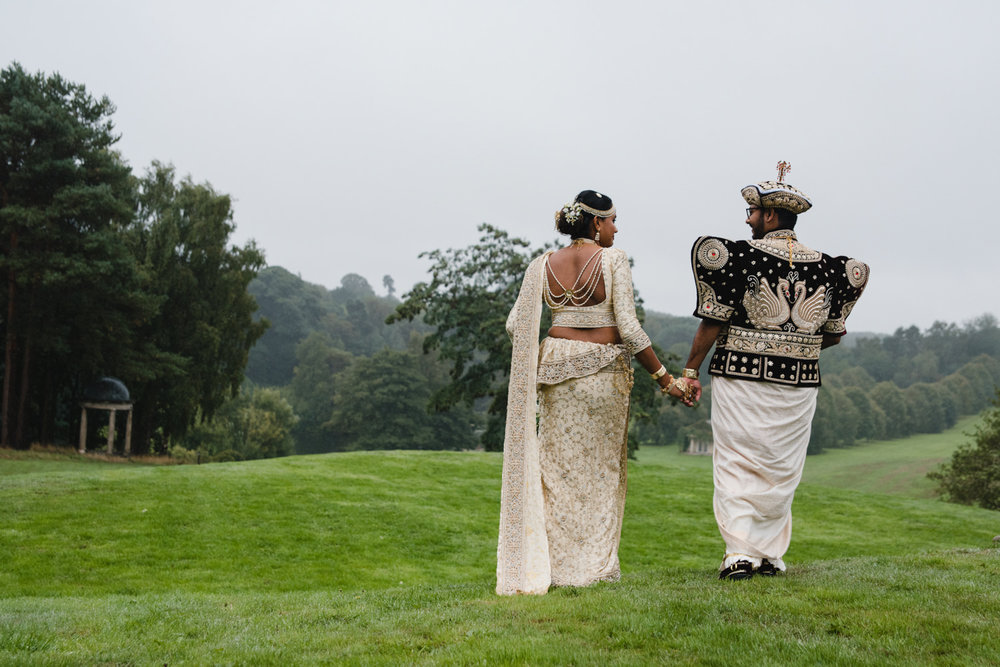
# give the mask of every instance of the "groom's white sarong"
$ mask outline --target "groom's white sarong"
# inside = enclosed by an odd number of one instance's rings
[[[712,425],[714,441],[714,511],[720,531],[726,545],[727,556],[720,569],[727,567],[737,560],[750,560],[756,568],[765,557],[783,572],[785,568],[782,558],[789,546],[792,526],[791,506],[795,490],[801,478],[815,410],[818,388],[789,386],[770,383],[714,377],[712,381]]]

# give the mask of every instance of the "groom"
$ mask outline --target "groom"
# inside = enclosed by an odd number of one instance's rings
[[[742,189],[752,241],[733,241],[706,235],[696,240],[691,253],[698,300],[694,315],[702,320],[694,338],[684,374],[697,383],[698,370],[714,343],[715,351],[708,366],[712,379],[714,513],[726,547],[719,579],[748,579],[755,574],[772,576],[787,569],[782,559],[791,541],[791,502],[802,473],[820,381],[818,361],[821,349],[837,344],[846,332],[845,322],[868,281],[869,266],[849,257],[832,257],[799,243],[794,230],[798,216],[811,208],[811,200],[783,180],[791,165],[781,161],[778,180],[748,185]]]

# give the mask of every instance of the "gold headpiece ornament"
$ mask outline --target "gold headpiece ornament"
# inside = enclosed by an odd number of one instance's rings
[[[581,202],[576,202],[577,205],[584,211],[598,217],[604,218],[611,217],[615,213],[616,209],[613,204],[609,209],[602,211],[586,205]]]
[[[783,182],[785,177],[791,170],[791,165],[786,161],[779,161],[777,165],[778,181],[764,181],[746,186],[740,191],[744,199],[751,206],[785,209],[800,215],[812,207],[812,201],[803,193],[789,184]]]
[[[778,177],[778,183],[783,183],[785,174],[791,171],[791,165],[786,161],[780,161],[777,163]]]

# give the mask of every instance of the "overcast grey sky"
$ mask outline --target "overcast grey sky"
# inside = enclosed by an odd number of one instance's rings
[[[741,186],[773,177],[778,159],[793,164],[786,180],[812,197],[814,205],[796,227],[800,240],[827,253],[856,256],[872,265],[870,286],[848,322],[849,330],[890,332],[900,325],[962,322],[998,308],[1000,227],[988,195],[1000,181],[1000,136],[996,128],[1000,98],[1000,3],[991,1],[725,2],[354,0],[350,2],[192,2],[0,0],[0,68],[18,60],[28,71],[56,72],[112,99],[124,157],[140,173],[156,158],[234,197],[238,243],[254,238],[271,264],[285,267],[308,281],[335,288],[345,273],[360,273],[381,293],[383,275],[392,274],[400,293],[427,275],[420,251],[469,245],[484,221],[539,244],[554,238],[553,212],[582,189],[595,188],[613,197],[620,213],[617,243],[635,258],[635,284],[650,309],[686,316],[695,305],[688,250],[699,234],[747,238]]]

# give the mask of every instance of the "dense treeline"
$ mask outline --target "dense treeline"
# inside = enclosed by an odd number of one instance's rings
[[[268,377],[292,377],[285,392],[300,418],[294,432],[299,452],[398,446],[460,448],[478,445],[497,450],[502,442],[509,346],[502,327],[527,262],[539,251],[497,229],[483,225],[484,239],[468,248],[426,253],[432,264],[430,281],[416,285],[400,302],[392,296],[376,296],[362,277],[349,275],[335,291],[309,285],[279,267],[265,269],[251,287],[273,327],[251,353],[250,378],[266,385]],[[923,333],[917,327],[901,328],[891,335],[853,334],[823,354],[823,378],[809,452],[875,439],[900,437],[919,432],[937,432],[954,424],[958,416],[976,413],[987,405],[1000,378],[1000,331],[993,316],[985,315],[966,325],[936,323]],[[639,371],[633,401],[632,446],[678,444],[692,435],[705,439],[709,414],[711,377],[701,407],[693,411],[660,398]],[[676,359],[685,357],[698,320],[646,311],[644,325],[655,345]],[[369,354],[373,346],[396,350],[398,383],[395,403],[383,394],[376,403],[362,399],[380,383],[390,388],[393,371]],[[393,435],[377,436],[384,422],[391,417],[414,435],[401,441]],[[421,364],[424,383],[413,382],[405,397],[401,389]],[[363,341],[343,333],[365,331]],[[390,311],[388,327],[377,320]]]
[[[917,326],[900,327],[890,336],[861,335],[856,341],[849,335],[843,339],[845,344],[823,351],[823,373],[835,374],[852,367],[862,367],[876,382],[891,381],[902,389],[919,382],[934,382],[956,371],[970,361],[983,354],[1000,359],[1000,331],[996,318],[991,314],[985,314],[961,326],[954,323],[936,322],[922,333]]]
[[[963,325],[936,322],[924,332],[914,326],[899,328],[891,335],[855,334],[844,337],[842,344],[824,351],[821,362],[823,385],[819,393],[809,450],[813,455],[831,447],[843,447],[870,440],[899,438],[918,433],[936,433],[953,426],[959,416],[978,413],[988,406],[1000,381],[1000,328],[994,315],[986,314]],[[683,441],[691,433],[705,439],[704,424],[709,411],[690,411],[664,404],[657,424],[639,426],[641,443],[656,445]],[[649,312],[645,326],[654,342],[683,358],[686,354],[698,320]],[[703,406],[710,405],[710,375]]]
[[[469,405],[437,411],[428,409],[432,394],[448,383],[448,369],[435,354],[424,354],[421,345],[430,329],[419,320],[390,326],[384,322],[399,304],[390,275],[382,279],[388,295],[380,297],[362,276],[345,274],[339,287],[331,290],[306,282],[279,266],[264,268],[248,288],[260,305],[261,315],[273,324],[251,352],[246,376],[252,383],[278,388],[294,412],[295,419],[289,430],[297,453],[310,453],[364,449],[460,449],[474,447],[482,419]],[[186,443],[214,458],[233,456],[228,450],[204,441]],[[246,450],[236,447],[237,454]]]
[[[241,386],[247,353],[267,325],[253,319],[254,302],[245,289],[263,263],[263,256],[252,242],[241,248],[228,244],[234,228],[230,198],[188,178],[178,180],[173,168],[155,162],[143,176],[136,176],[115,150],[114,105],[105,97],[95,98],[83,87],[56,75],[28,74],[16,63],[0,72],[0,278],[5,283],[0,291],[0,334],[3,338],[2,445],[24,447],[33,442],[76,441],[81,390],[102,375],[118,376],[129,388],[135,404],[134,451],[161,450],[203,418],[211,415]]]
[[[922,333],[917,327],[899,328],[890,336],[871,336],[825,351],[821,362],[824,384],[820,391],[809,452],[816,453],[828,447],[850,446],[859,441],[903,437],[916,433],[936,433],[953,426],[959,416],[978,413],[988,406],[1000,382],[1000,329],[994,316],[986,314],[962,326],[937,322]]]

